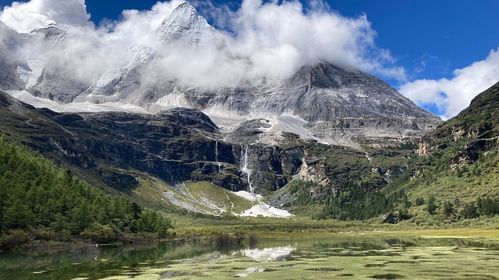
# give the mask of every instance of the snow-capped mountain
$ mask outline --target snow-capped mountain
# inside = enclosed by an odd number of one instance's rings
[[[199,15],[194,7],[186,2],[178,6],[150,35],[153,46],[139,44],[129,49],[129,55],[130,59],[117,68],[107,70],[97,83],[80,96],[76,101],[84,101],[89,100],[93,102],[117,102],[124,101],[132,103],[140,103],[147,104],[160,98],[161,96],[154,97],[156,91],[170,92],[174,89],[171,85],[171,81],[167,81],[162,83],[145,83],[142,76],[154,62],[155,57],[157,57],[163,46],[174,44],[182,47],[186,46],[190,48],[198,48],[209,42],[213,42],[219,40],[217,31],[207,23],[206,19]]]
[[[179,41],[184,45],[197,47],[209,40],[214,40],[217,35],[217,31],[210,25],[208,23],[205,18],[199,15],[194,7],[186,2],[179,5],[172,13],[169,17],[167,17],[155,31],[155,34],[159,40],[165,43],[170,43]]]
[[[73,101],[75,97],[79,95],[90,86],[89,85],[73,77],[71,73],[64,71],[57,61],[52,60],[54,53],[61,52],[65,47],[64,43],[69,35],[67,31],[54,24],[48,25],[50,26],[35,29],[25,36],[26,44],[30,44],[26,56],[29,77],[26,81],[26,90],[35,96],[60,102],[65,103]],[[45,54],[44,50],[51,50]]]
[[[437,125],[440,120],[417,106],[381,80],[357,70],[348,70],[327,62],[303,66],[289,78],[277,80],[273,79],[243,80],[237,85],[206,88],[198,85],[187,85],[155,68],[156,64],[164,58],[166,46],[174,45],[178,49],[202,50],[207,45],[223,50],[226,43],[222,32],[215,29],[189,3],[182,3],[149,35],[155,44],[143,44],[139,42],[129,49],[120,66],[106,69],[100,77],[90,84],[70,76],[70,72],[61,70],[46,59],[43,53],[31,53],[26,58],[26,66],[14,76],[9,69],[10,62],[2,60],[4,78],[0,84],[3,89],[24,89],[32,95],[41,98],[35,101],[38,105],[46,100],[52,100],[63,104],[74,103],[113,104],[119,108],[138,106],[152,113],[171,107],[190,107],[202,110],[227,132],[227,139],[234,142],[249,143],[260,142],[276,144],[284,139],[283,132],[293,133],[302,137],[327,143],[352,146],[367,145],[385,145],[398,144],[417,139]],[[34,31],[24,37],[25,44],[39,43],[56,50],[70,34],[57,26],[51,25]],[[231,54],[227,51],[226,60],[245,61],[241,57]],[[24,101],[33,103],[32,98],[24,94]],[[52,103],[47,102],[47,106],[57,109]],[[70,106],[84,111],[81,106]]]

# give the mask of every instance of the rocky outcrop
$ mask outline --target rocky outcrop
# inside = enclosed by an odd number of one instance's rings
[[[323,159],[317,158],[313,158],[308,160],[303,159],[298,175],[301,180],[307,182],[312,182],[320,186],[325,187],[331,185],[331,180],[326,174],[326,167]]]

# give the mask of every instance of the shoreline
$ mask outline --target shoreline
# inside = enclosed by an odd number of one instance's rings
[[[401,229],[368,229],[352,231],[351,230],[327,231],[316,231],[302,232],[298,231],[290,232],[266,232],[244,233],[238,232],[201,234],[178,236],[162,239],[138,238],[130,242],[119,242],[107,244],[100,244],[79,238],[74,238],[68,241],[36,240],[30,243],[27,243],[8,251],[0,251],[0,254],[5,254],[26,255],[30,256],[55,254],[65,252],[85,253],[86,252],[98,251],[102,248],[142,248],[154,246],[158,246],[162,244],[171,244],[176,245],[189,242],[207,244],[219,241],[217,239],[224,238],[230,240],[237,240],[247,242],[251,242],[252,239],[263,239],[267,240],[278,239],[297,239],[320,238],[370,237],[374,238],[379,237],[408,238],[413,237],[431,239],[480,239],[492,241],[499,241],[499,229],[473,227],[475,228],[417,228],[409,229],[405,228]]]

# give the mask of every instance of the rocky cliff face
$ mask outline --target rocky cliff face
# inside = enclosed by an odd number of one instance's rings
[[[222,141],[218,127],[203,113],[194,109],[177,108],[151,115],[124,113],[107,113],[61,114],[45,109],[37,109],[16,100],[0,91],[0,131],[7,134],[65,165],[83,170],[93,177],[101,178],[105,184],[122,189],[134,186],[137,182],[129,173],[134,170],[148,173],[173,185],[187,180],[200,181],[210,181],[231,190],[247,190],[250,183],[257,186],[257,192],[275,190],[285,185],[297,171],[301,163],[302,152],[300,148],[288,149],[258,145],[250,146],[236,145]],[[243,169],[244,164],[248,165]]]

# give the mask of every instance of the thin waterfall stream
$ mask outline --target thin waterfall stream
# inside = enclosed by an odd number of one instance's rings
[[[255,193],[254,188],[251,182],[252,169],[249,166],[249,145],[247,145],[244,150],[244,151],[241,163],[242,163],[241,170],[243,172],[247,175],[247,181],[249,188],[251,194],[254,195]]]

